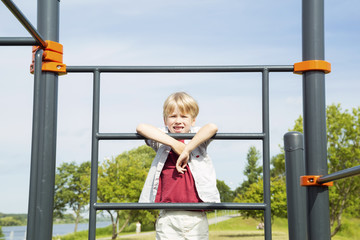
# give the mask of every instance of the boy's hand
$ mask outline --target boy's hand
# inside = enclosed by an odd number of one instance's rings
[[[207,124],[201,128],[199,130],[192,139],[185,147],[183,151],[184,152],[181,152],[176,164],[176,168],[179,173],[183,173],[187,170],[185,168],[189,160],[190,154],[194,149],[200,145],[200,144],[209,139],[216,133],[218,129],[216,125],[211,123],[210,123],[208,124]]]
[[[188,152],[184,151],[180,154],[180,155],[176,163],[176,168],[178,172],[183,174],[184,173],[187,171],[186,168],[188,161],[190,156]]]

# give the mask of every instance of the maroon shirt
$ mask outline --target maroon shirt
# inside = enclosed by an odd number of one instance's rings
[[[187,203],[202,202],[197,193],[195,183],[189,167],[186,165],[186,170],[184,174],[178,173],[176,169],[176,162],[179,156],[179,155],[171,150],[165,163],[160,176],[158,189],[156,197],[154,202],[163,203]]]

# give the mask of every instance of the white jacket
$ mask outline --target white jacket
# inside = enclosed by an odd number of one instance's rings
[[[220,195],[216,186],[216,174],[211,160],[206,150],[211,140],[208,140],[201,144],[191,152],[188,164],[192,173],[194,179],[197,192],[200,198],[204,202],[220,202]],[[157,153],[152,163],[139,200],[140,203],[145,203],[154,202],[157,193],[159,182],[161,172],[169,153],[171,149],[170,147],[152,140],[146,140],[147,144],[154,149]],[[191,129],[191,133],[195,133],[201,128],[195,127]],[[185,143],[189,142],[191,140],[185,140]],[[161,129],[166,133],[165,129]]]

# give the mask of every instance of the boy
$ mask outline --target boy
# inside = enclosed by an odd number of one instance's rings
[[[138,133],[146,138],[146,143],[154,149],[157,153],[150,169],[140,197],[139,202],[158,202],[162,203],[177,202],[220,202],[220,196],[216,186],[216,180],[215,171],[206,150],[211,138],[217,131],[217,126],[214,124],[207,124],[201,128],[194,128],[195,121],[199,111],[198,103],[190,96],[183,92],[178,92],[169,96],[166,100],[163,107],[163,116],[165,125],[165,129],[161,130],[153,126],[146,124],[140,124],[136,129]],[[208,224],[205,211],[183,211],[161,210],[160,215],[156,223],[156,239],[208,239]],[[177,140],[165,133],[196,133],[194,137],[190,140]]]

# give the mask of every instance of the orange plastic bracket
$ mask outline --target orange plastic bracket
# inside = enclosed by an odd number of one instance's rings
[[[62,63],[63,61],[63,55],[59,53],[46,50],[43,53],[43,61],[48,61]],[[32,58],[33,62],[35,60],[34,57],[35,59],[35,54],[33,54],[33,60]]]
[[[42,71],[45,71],[56,72],[60,74],[66,74],[66,66],[63,62],[63,46],[59,43],[52,41],[46,40],[46,48],[44,49],[42,67]],[[36,51],[41,47],[38,46],[33,46],[32,51],[32,63],[30,66],[30,72],[34,74],[34,65],[35,55]]]
[[[297,74],[302,74],[303,72],[310,71],[324,71],[326,74],[331,72],[331,65],[329,62],[322,60],[307,60],[309,61],[305,61],[297,63],[294,64],[294,73]]]
[[[333,182],[322,183],[318,183],[318,179],[323,175],[307,175],[305,176],[301,176],[300,179],[300,185],[303,186],[333,186]]]

